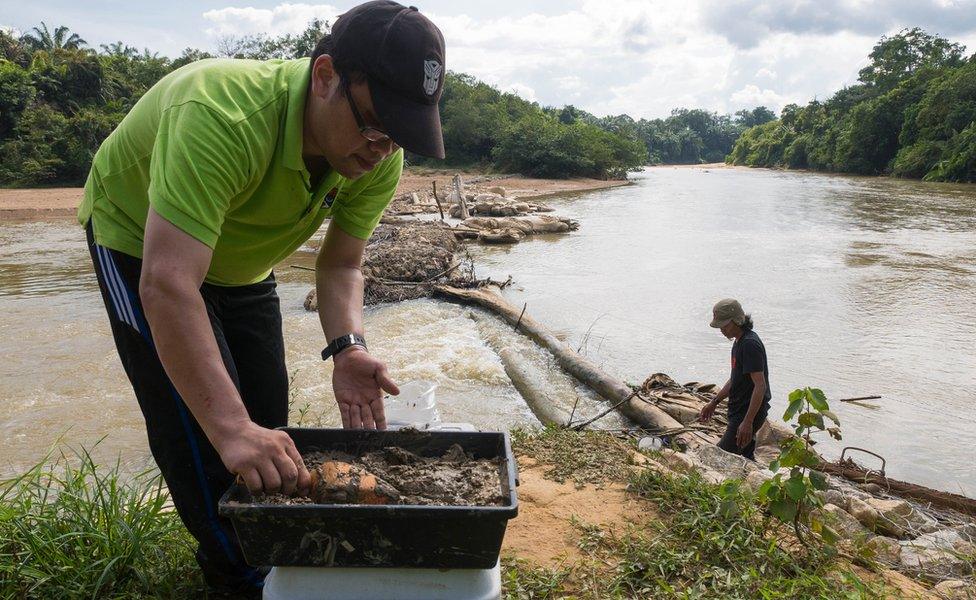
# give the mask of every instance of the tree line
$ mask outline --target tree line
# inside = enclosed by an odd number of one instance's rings
[[[0,30],[0,186],[82,185],[87,175],[95,150],[143,94],[165,74],[196,60],[218,56],[257,59],[308,57],[317,40],[329,30],[329,23],[315,19],[298,35],[229,37],[218,40],[215,54],[189,48],[174,60],[146,50],[141,51],[119,42],[92,49],[82,37],[63,26],[51,29],[44,23],[21,36]],[[583,121],[566,124],[550,111],[512,94],[503,93],[465,74],[449,73],[441,103],[447,154],[451,165],[472,165],[542,177],[620,177],[646,163],[646,150],[637,138]],[[408,156],[408,162],[425,162],[421,156]]]
[[[62,26],[51,29],[44,23],[21,36],[0,30],[0,186],[79,185],[84,182],[95,150],[141,96],[164,75],[197,59],[224,57],[257,59],[308,57],[317,40],[329,30],[329,23],[315,19],[298,35],[225,37],[217,41],[215,53],[188,48],[175,60],[119,42],[92,48],[79,35]],[[448,166],[473,166],[540,177],[571,177],[618,178],[646,164],[700,163],[724,160],[738,135],[749,127],[776,118],[765,106],[728,116],[697,109],[677,109],[667,119],[635,120],[626,115],[597,117],[573,106],[546,107],[505,92],[465,74],[449,72],[441,105]],[[413,164],[442,164],[409,154],[406,159]]]
[[[783,108],[780,118],[746,130],[738,139],[728,159],[731,164],[768,167],[801,168],[872,175],[883,174],[934,181],[976,182],[976,55],[964,58],[965,47],[915,27],[881,39],[869,54],[870,64],[859,72],[858,82],[837,92],[826,101],[812,100],[805,106],[790,104]]]

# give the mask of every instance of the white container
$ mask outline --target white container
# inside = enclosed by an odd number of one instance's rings
[[[397,429],[410,426],[420,429],[427,429],[434,428],[440,421],[440,416],[437,409],[435,395],[437,384],[433,382],[424,380],[417,380],[400,385],[400,394],[396,396],[389,396],[385,399],[384,406],[388,429]]]
[[[497,563],[493,569],[419,569],[361,568],[273,567],[266,578],[263,593],[263,600],[501,600],[500,568]]]

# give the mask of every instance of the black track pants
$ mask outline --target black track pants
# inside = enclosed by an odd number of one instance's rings
[[[120,359],[133,388],[145,420],[150,450],[165,480],[180,518],[198,542],[197,558],[210,588],[248,596],[260,591],[264,571],[245,565],[232,525],[217,514],[217,501],[234,480],[166,375],[155,350],[152,335],[146,321],[138,294],[142,260],[94,244],[91,222],[87,228],[88,244]],[[285,363],[280,308],[273,275],[261,282],[236,288],[203,284],[201,291],[223,361],[241,396],[252,421],[269,428],[287,425],[288,379]]]

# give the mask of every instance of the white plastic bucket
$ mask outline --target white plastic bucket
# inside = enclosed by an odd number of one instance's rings
[[[384,400],[385,412],[388,428],[395,429],[410,426],[420,429],[426,429],[440,423],[440,416],[436,406],[435,391],[438,384],[425,380],[418,380],[408,382],[400,386],[400,394],[396,396],[389,396]]]

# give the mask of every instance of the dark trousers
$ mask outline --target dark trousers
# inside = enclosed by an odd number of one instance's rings
[[[217,502],[234,480],[167,376],[158,357],[138,294],[142,260],[95,244],[90,223],[87,228],[88,245],[119,356],[133,388],[145,420],[150,449],[168,487],[175,507],[186,527],[199,543],[196,556],[210,589],[248,596],[260,592],[264,571],[245,564],[232,525],[217,514]],[[252,421],[269,428],[287,425],[288,379],[285,363],[280,308],[273,275],[260,283],[233,288],[205,284],[200,289],[225,366],[238,389]]]
[[[737,432],[739,427],[745,418],[745,413],[737,414],[729,413],[727,428],[718,444],[719,447],[727,452],[740,455],[751,460],[755,460],[754,456],[755,446],[755,435],[764,423],[767,417],[767,410],[762,408],[753,420],[753,439],[745,448],[739,448],[737,441]]]

